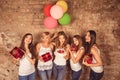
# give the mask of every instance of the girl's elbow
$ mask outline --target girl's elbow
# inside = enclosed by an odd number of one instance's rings
[[[104,63],[100,62],[99,61],[98,66],[102,66],[103,64]]]

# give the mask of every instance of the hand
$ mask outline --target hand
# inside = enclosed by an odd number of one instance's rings
[[[43,62],[44,62],[42,57],[40,56],[38,56],[38,59]]]
[[[20,58],[17,58],[16,61],[20,61]]]
[[[58,32],[55,32],[53,38],[56,38],[58,36]]]
[[[14,57],[12,63],[18,65],[17,63],[20,61],[20,58],[15,59]]]
[[[84,60],[83,58],[82,64],[86,65],[87,66],[91,66],[86,62]]]

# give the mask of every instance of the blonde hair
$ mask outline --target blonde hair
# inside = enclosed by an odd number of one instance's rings
[[[50,36],[52,35],[48,32],[43,32],[41,35],[41,40],[46,36],[52,37]]]

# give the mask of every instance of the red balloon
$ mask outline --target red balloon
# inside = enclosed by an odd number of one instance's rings
[[[51,16],[50,14],[50,10],[53,5],[51,4],[47,4],[46,6],[45,4],[44,11],[45,16],[48,16],[46,17]]]
[[[55,19],[51,17],[46,17],[44,21],[44,24],[46,28],[51,29],[56,28],[58,24],[56,19]]]

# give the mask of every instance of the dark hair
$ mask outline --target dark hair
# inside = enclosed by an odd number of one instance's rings
[[[60,35],[64,36],[65,40],[64,44],[60,47],[64,48],[65,48],[68,42],[67,37],[67,35],[63,32],[65,31],[60,31],[59,33],[58,31],[58,36],[56,42],[56,46],[57,48],[61,46],[60,45],[59,36],[62,36]]]
[[[90,39],[91,39],[89,43],[85,41],[85,51],[86,53],[90,53],[90,50],[93,45],[96,44],[96,32],[93,30],[88,30],[87,32],[91,33],[90,34]]]
[[[21,42],[20,47],[22,50],[27,51],[25,49],[25,45],[24,41],[26,37],[30,35],[32,38],[31,42],[28,46],[29,49],[31,54],[32,54],[32,58],[34,58],[35,57],[33,47],[33,42],[32,44],[33,40],[33,37],[31,33],[26,33],[23,37]]]
[[[75,35],[72,37],[77,39],[79,43],[78,48],[79,48],[83,45],[81,36],[79,35]]]

